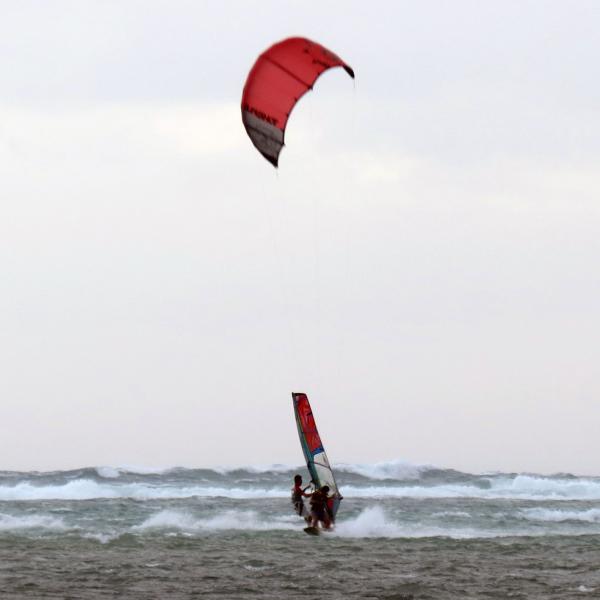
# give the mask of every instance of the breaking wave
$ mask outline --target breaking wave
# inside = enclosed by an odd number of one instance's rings
[[[43,515],[38,515],[16,516],[0,513],[0,531],[30,530],[31,529],[62,530],[66,530],[67,526],[61,518]]]
[[[391,519],[381,507],[375,506],[364,510],[356,517],[338,524],[334,533],[336,536],[354,538],[414,538],[445,537],[455,539],[466,539],[496,537],[504,537],[512,534],[508,532],[499,533],[496,531],[484,530],[471,527],[460,527],[438,526],[420,523],[405,523]]]
[[[360,475],[366,478],[377,480],[412,480],[419,479],[424,472],[436,469],[429,465],[418,465],[400,460],[394,461],[381,462],[370,464],[347,464],[343,463],[336,465],[336,471],[345,472]]]
[[[446,538],[460,540],[554,535],[558,531],[535,528],[525,529],[517,524],[513,527],[500,529],[465,523],[452,525],[447,523],[413,522],[390,516],[381,506],[373,506],[364,509],[356,516],[339,521],[334,530],[326,533],[333,538]],[[190,536],[228,531],[294,531],[300,533],[303,526],[295,516],[267,515],[250,510],[228,510],[209,517],[200,518],[190,512],[166,509],[154,514],[142,523],[131,528],[131,532],[140,534],[155,532],[167,533],[172,532]]]
[[[228,530],[260,531],[279,530],[285,529],[290,530],[298,530],[297,524],[298,519],[293,516],[269,518],[261,517],[257,512],[248,510],[243,511],[235,510],[230,510],[205,518],[196,517],[189,512],[170,510],[163,510],[149,518],[140,525],[132,527],[132,531],[165,530],[175,530],[190,533],[212,532]]]
[[[526,476],[517,476],[511,479],[503,477],[492,480],[481,480],[475,481],[471,484],[444,484],[424,486],[369,486],[365,487],[349,486],[344,487],[344,496],[362,498],[368,497],[383,498],[389,497],[430,498],[466,498],[499,499],[546,500],[600,500],[600,482],[596,480],[552,480]]]
[[[289,497],[289,491],[285,489],[245,488],[230,487],[194,486],[151,485],[139,484],[103,484],[90,480],[82,479],[59,485],[38,486],[27,483],[21,483],[14,486],[0,486],[0,501],[37,500],[81,500],[126,498],[142,500],[153,499],[169,499],[199,497],[223,497],[235,499],[272,498]]]
[[[527,519],[535,521],[550,522],[558,523],[572,521],[578,521],[588,523],[600,523],[600,508],[593,508],[585,510],[564,510],[541,508],[535,508],[525,509],[521,511],[523,516]]]
[[[235,499],[288,498],[293,476],[296,472],[305,473],[305,467],[276,464],[250,467],[209,469],[120,467],[104,466],[66,471],[46,472],[0,472],[0,501],[77,500],[128,498],[139,500],[199,497],[205,498],[220,497]],[[340,464],[335,467],[340,487],[346,498],[451,498],[550,500],[600,500],[600,478],[566,475],[546,476],[531,474],[471,474],[397,460],[370,464]]]
[[[131,474],[136,475],[161,475],[180,470],[178,467],[148,467],[126,466],[112,467],[114,466],[102,466],[94,468],[98,476],[104,478],[117,478],[123,475]]]
[[[128,498],[135,499],[159,499],[200,497],[204,498],[219,497],[235,499],[283,498],[289,496],[292,475],[297,470],[286,470],[281,466],[279,471],[257,469],[254,473],[244,470],[236,470],[219,473],[215,470],[171,469],[160,474],[154,470],[146,474],[134,473],[117,468],[105,467],[47,474],[15,474],[0,476],[0,501],[79,500]],[[532,475],[471,475],[396,462],[371,465],[342,465],[338,470],[340,486],[346,498],[457,498],[547,500],[600,500],[600,479],[569,476],[548,477]]]

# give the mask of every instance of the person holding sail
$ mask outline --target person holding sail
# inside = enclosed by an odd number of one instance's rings
[[[310,521],[310,517],[307,513],[303,498],[305,497],[309,498],[313,495],[305,492],[311,485],[302,488],[302,477],[299,475],[295,475],[294,480],[294,486],[292,489],[292,494],[291,498],[294,509],[297,514],[302,517],[308,522]]]
[[[310,495],[310,501],[311,509],[310,513],[311,523],[311,527],[317,528],[320,521],[323,525],[323,529],[330,529],[332,525],[332,520],[330,514],[329,503],[329,499],[328,495],[330,490],[329,486],[325,485],[314,492]]]

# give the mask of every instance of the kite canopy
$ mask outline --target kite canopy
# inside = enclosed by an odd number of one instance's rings
[[[321,45],[304,38],[288,38],[272,46],[259,56],[248,75],[244,88],[241,106],[243,123],[253,144],[267,160],[277,167],[279,154],[284,144],[285,129],[290,113],[297,102],[307,91],[311,90],[316,79],[325,71],[334,67],[341,67],[354,79],[354,71],[336,55]]]

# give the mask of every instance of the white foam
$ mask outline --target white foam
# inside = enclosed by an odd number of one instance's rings
[[[124,465],[118,466],[104,466],[94,467],[99,476],[105,478],[119,478],[122,474],[151,475],[162,475],[179,469],[179,467],[154,467],[146,466]]]
[[[139,532],[154,530],[175,530],[188,534],[193,534],[231,530],[253,531],[286,530],[300,531],[304,524],[294,515],[261,517],[256,511],[228,510],[207,518],[198,518],[189,512],[166,509],[154,514],[139,525],[132,527],[132,531]],[[388,520],[382,507],[375,506],[366,509],[353,519],[342,521],[331,534],[340,537],[365,538],[395,538],[452,537],[456,539],[497,536],[495,533],[463,529],[453,529],[434,527],[425,527],[419,524],[403,524]]]
[[[306,467],[302,466],[277,463],[272,464],[262,465],[255,465],[235,467],[214,467],[211,469],[220,474],[227,474],[236,471],[244,471],[255,474],[272,473],[286,473],[292,471],[296,471]]]
[[[262,519],[253,511],[227,511],[223,513],[207,519],[203,519],[199,522],[203,530],[211,531],[224,530],[248,530],[259,531],[289,529],[294,529],[298,528],[287,519],[272,518]]]
[[[342,491],[345,497],[368,498],[397,498],[401,497],[414,498],[466,498],[499,499],[548,500],[600,500],[600,481],[596,479],[568,479],[548,478],[520,475],[515,477],[501,477],[487,480],[490,487],[480,487],[474,484],[441,484],[430,486],[344,486]]]
[[[132,527],[133,530],[166,529],[170,529],[193,530],[197,529],[197,520],[187,513],[181,511],[169,510],[163,510],[148,518],[140,525]]]
[[[262,488],[232,488],[209,486],[188,486],[152,485],[141,483],[134,483],[126,484],[98,482],[87,479],[79,479],[60,485],[35,486],[29,483],[20,483],[15,486],[0,486],[0,501],[39,500],[59,499],[64,500],[85,500],[101,498],[108,499],[121,498],[144,499],[158,499],[198,497],[225,497],[234,499],[275,498],[289,497],[289,490],[281,488],[266,489]]]
[[[99,542],[102,544],[106,544],[119,538],[121,534],[113,533],[115,534],[97,533],[86,533],[82,535],[83,538],[88,539],[94,540]]]
[[[525,497],[532,499],[574,499],[591,500],[600,499],[600,479],[580,478],[575,479],[555,477],[540,477],[529,475],[519,475],[513,478],[501,477],[491,480],[492,485],[491,490],[502,495],[519,498]]]
[[[126,465],[122,465],[115,468],[123,473],[128,473],[142,475],[159,475],[168,473],[180,469],[180,467],[173,466],[167,467],[154,467],[148,466]]]
[[[442,511],[440,512],[431,513],[433,517],[444,518],[471,518],[470,513],[462,511]]]
[[[594,508],[581,511],[570,511],[553,509],[539,508],[529,508],[521,511],[521,515],[530,520],[550,522],[580,521],[590,523],[600,523],[600,508]]]
[[[286,498],[290,493],[288,488],[242,487],[132,483],[125,484],[117,481],[98,482],[90,479],[78,479],[59,485],[33,485],[28,482],[22,482],[14,486],[0,486],[0,501],[39,500],[55,499],[68,500],[84,500],[102,498],[160,499],[198,497],[224,497],[234,499]],[[346,498],[457,498],[550,500],[600,500],[600,484],[596,481],[563,482],[523,477],[520,481],[505,479],[493,482],[490,488],[485,489],[474,485],[445,484],[432,486],[344,486],[342,492]]]
[[[518,530],[504,531],[466,527],[433,526],[420,523],[404,523],[389,519],[380,507],[371,507],[363,511],[356,517],[338,522],[335,528],[329,535],[344,538],[383,538],[394,539],[447,538],[459,540],[466,539],[479,539],[551,535],[553,532],[539,532]],[[153,531],[164,531],[164,535],[183,535],[190,536],[228,531],[265,531],[284,530],[300,532],[304,525],[296,517],[292,519],[262,517],[253,511],[226,511],[209,518],[198,518],[191,514],[181,511],[164,510],[154,515],[139,525],[131,528],[131,532],[138,533]]]
[[[348,498],[452,498],[509,499],[536,500],[600,500],[600,478],[545,477],[532,475],[475,477],[470,481],[458,483],[442,482],[430,485],[423,485],[419,478],[422,472],[433,467],[412,464],[402,461],[391,461],[372,465],[340,465],[339,471],[359,473],[372,479],[375,485],[342,485],[342,493]],[[51,499],[82,500],[102,498],[165,499],[169,498],[206,497],[225,497],[235,499],[284,498],[289,496],[288,482],[278,487],[267,488],[249,475],[245,483],[211,485],[207,482],[193,481],[176,483],[155,478],[151,481],[129,482],[122,474],[132,471],[133,467],[116,467],[104,466],[95,468],[101,480],[81,478],[57,484],[38,485],[35,477],[29,480],[20,479],[19,483],[8,485],[0,485],[0,501],[39,500]],[[262,467],[248,467],[257,473],[278,471],[287,473],[290,469],[289,465],[269,465]],[[137,469],[141,473],[164,473],[165,469]],[[406,481],[406,485],[394,484],[391,479],[402,479]]]
[[[263,519],[254,511],[245,511],[229,510],[207,518],[198,518],[188,512],[171,510],[162,510],[144,521],[141,525],[132,527],[132,531],[140,531],[156,529],[175,529],[184,532],[208,532],[230,530],[260,531],[282,529],[298,529],[298,519],[293,523],[287,518],[280,519],[276,518]]]
[[[418,479],[424,471],[437,468],[431,465],[415,464],[404,460],[398,459],[394,460],[374,463],[335,463],[333,467],[335,471],[354,473],[369,478],[377,480],[393,479],[400,480],[407,480]],[[275,463],[271,464],[234,466],[218,466],[209,468],[220,474],[226,474],[236,471],[245,471],[256,474],[269,473],[285,473],[298,471],[304,469],[305,465]]]
[[[96,467],[95,469],[97,473],[100,477],[107,478],[118,478],[121,474],[121,470],[117,468],[106,466],[102,466],[100,467]]]
[[[435,468],[429,465],[420,465],[401,460],[385,461],[371,464],[363,463],[350,464],[342,463],[334,465],[334,468],[342,472],[354,473],[371,479],[378,480],[394,479],[395,480],[415,480],[420,478],[422,473],[426,471]]]
[[[356,518],[337,522],[333,535],[341,537],[362,538],[411,538],[444,537],[455,539],[469,539],[482,538],[505,537],[513,534],[506,532],[501,533],[487,530],[481,530],[470,528],[459,528],[427,526],[420,523],[400,523],[389,519],[383,509],[377,505],[363,510]]]
[[[62,519],[46,515],[30,515],[17,517],[12,515],[4,514],[0,514],[0,531],[6,531],[32,529],[64,530],[68,528]]]
[[[390,522],[386,519],[385,512],[379,507],[371,507],[364,510],[355,518],[347,521],[344,521],[336,525],[335,533],[343,537],[399,537],[401,533],[401,529],[395,524]]]
[[[357,498],[434,498],[486,498],[493,497],[489,490],[485,490],[476,486],[462,485],[438,485],[436,486],[369,486],[365,487],[351,486],[344,486],[342,491],[344,496],[348,498],[352,497]]]
[[[92,480],[84,479],[77,479],[61,485],[36,486],[26,482],[17,484],[16,486],[0,486],[0,500],[6,501],[31,500],[61,499],[66,500],[70,499],[77,500],[83,500],[97,498],[113,498],[118,496],[113,490],[112,486],[100,484]]]

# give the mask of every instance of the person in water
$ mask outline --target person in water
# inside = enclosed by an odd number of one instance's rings
[[[326,485],[312,493],[310,500],[311,509],[310,514],[312,527],[317,528],[320,521],[322,524],[324,529],[331,529],[332,521],[330,514],[328,493],[329,495],[330,488]]]
[[[302,487],[302,477],[299,475],[295,475],[294,480],[294,486],[292,489],[292,494],[291,498],[294,509],[297,514],[309,522],[310,518],[307,513],[303,498],[312,496],[312,494],[306,493],[306,489],[311,486]]]

